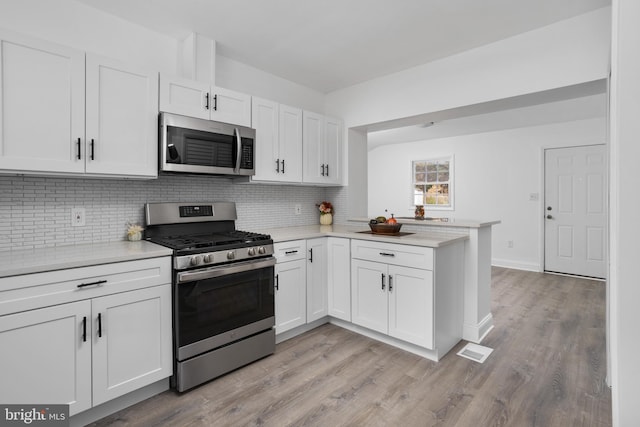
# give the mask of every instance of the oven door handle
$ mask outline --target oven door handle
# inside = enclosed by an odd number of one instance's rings
[[[265,268],[276,265],[276,261],[275,257],[270,257],[265,259],[234,263],[222,266],[177,273],[177,284],[218,277],[226,275]]]

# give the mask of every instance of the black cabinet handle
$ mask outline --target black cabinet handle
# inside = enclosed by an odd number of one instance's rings
[[[392,275],[389,275],[389,292],[391,292],[393,288],[392,279]]]
[[[322,163],[321,168],[322,170],[321,175],[324,176],[325,176],[325,165],[323,164]]]
[[[91,152],[90,156],[91,160],[95,160],[94,153],[94,146],[95,144],[94,139],[91,139],[91,143],[90,148],[91,148]]]
[[[385,275],[383,272],[381,275],[381,288],[384,292],[385,288]]]
[[[313,248],[312,248],[310,249],[309,250],[310,256],[309,260],[312,264],[313,260]]]
[[[209,110],[209,95],[210,97],[209,93],[206,93],[205,96],[205,109]]]
[[[86,342],[87,338],[87,318],[85,315],[83,318],[83,335],[82,333],[83,338],[83,342]]]
[[[275,278],[275,289],[278,290],[279,290],[279,275],[276,275]]]
[[[393,253],[380,252],[379,254],[382,256],[393,257],[395,257],[395,254]]]
[[[81,138],[78,138],[77,141],[77,159],[80,160],[81,158]]]
[[[293,250],[291,251],[287,251],[286,250],[285,255],[288,255],[298,253],[298,250]]]
[[[326,176],[329,177],[329,164],[326,164]]]
[[[285,171],[285,161],[283,158],[282,163],[282,172],[284,175]]]
[[[84,283],[77,285],[77,288],[84,288],[84,287],[100,285],[108,282],[106,281],[108,280],[101,280],[97,281],[88,283]]]
[[[278,159],[276,159],[276,173],[280,173],[280,160]]]
[[[101,313],[98,313],[98,337],[102,337],[102,326]]]
[[[214,103],[213,108],[214,111],[217,111],[217,95],[218,94],[214,95],[213,99]]]

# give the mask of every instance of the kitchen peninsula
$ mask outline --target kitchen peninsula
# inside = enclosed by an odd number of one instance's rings
[[[369,218],[353,218],[345,225],[331,225],[327,226],[317,225],[293,227],[266,230],[276,243],[290,241],[297,239],[309,239],[327,236],[403,245],[436,248],[459,242],[465,246],[460,268],[464,270],[462,339],[479,344],[493,326],[493,318],[490,310],[491,292],[491,227],[501,222],[497,220],[486,221],[445,219],[427,220],[399,219],[403,234],[398,236],[366,233],[369,229],[364,223],[368,222]]]

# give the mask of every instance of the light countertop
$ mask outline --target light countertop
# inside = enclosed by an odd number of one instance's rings
[[[84,244],[2,252],[0,258],[0,277],[7,277],[11,276],[102,264],[128,261],[165,256],[169,256],[173,253],[170,249],[145,241],[117,241],[93,244]]]
[[[463,228],[480,228],[500,224],[501,220],[486,220],[488,221],[478,220],[458,219],[445,217],[431,219],[417,220],[412,218],[396,217],[398,223],[410,225],[435,226],[440,227]],[[370,219],[368,218],[353,218],[348,221],[369,223]]]
[[[368,225],[359,226],[357,225],[311,225],[307,226],[301,226],[259,230],[264,233],[270,234],[275,243],[300,239],[305,239],[328,236],[402,244],[437,248],[452,243],[467,240],[469,237],[465,234],[442,233],[432,232],[411,232],[411,234],[394,236],[388,235],[365,233],[360,232],[365,231],[370,232]]]

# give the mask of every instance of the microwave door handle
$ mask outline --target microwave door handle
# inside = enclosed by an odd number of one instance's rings
[[[236,137],[237,153],[235,161],[234,172],[235,174],[239,174],[240,169],[241,153],[242,155],[241,148],[242,150],[241,143],[241,138],[240,133],[238,128],[234,128],[234,133]]]

